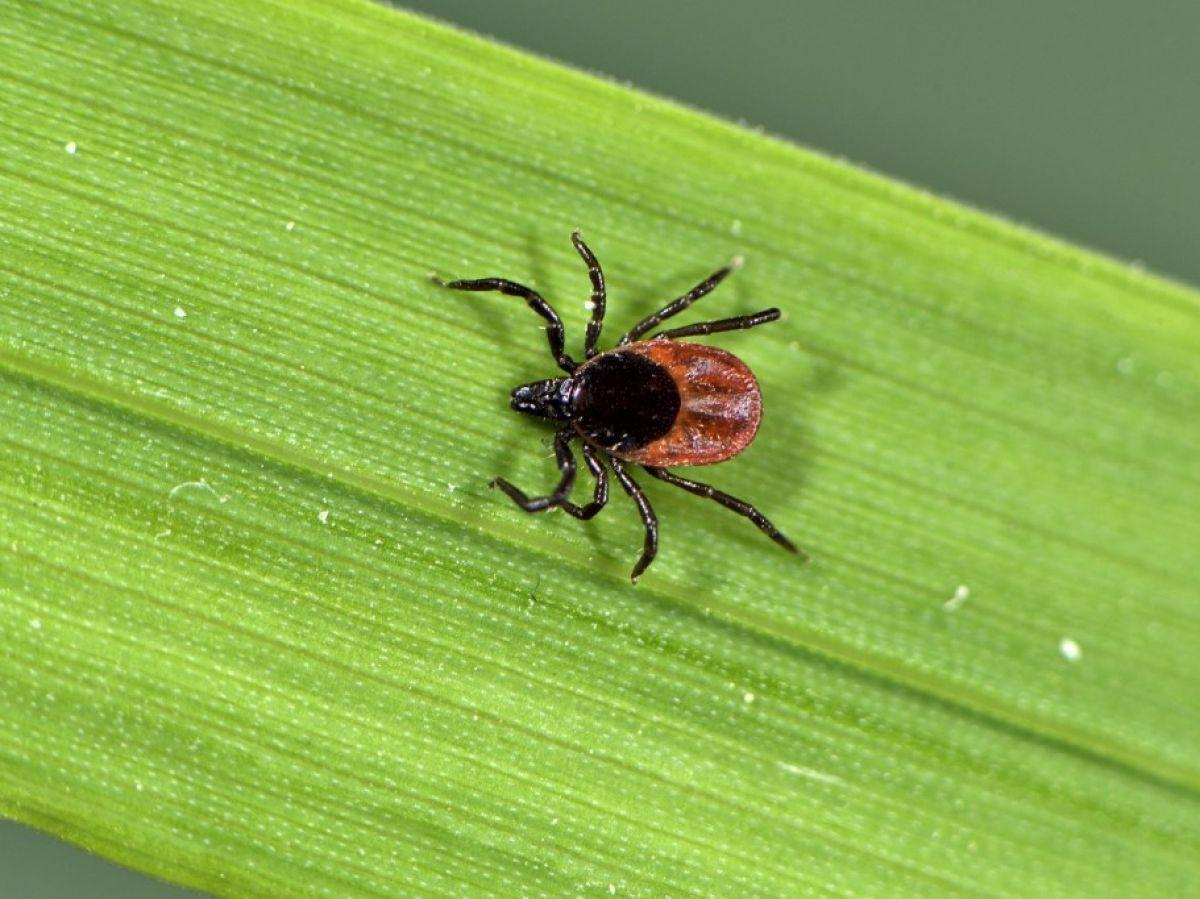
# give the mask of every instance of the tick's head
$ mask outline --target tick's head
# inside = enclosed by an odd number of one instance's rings
[[[510,405],[513,410],[533,416],[558,420],[570,419],[571,396],[573,385],[571,377],[564,377],[537,381],[516,387],[512,392]]]

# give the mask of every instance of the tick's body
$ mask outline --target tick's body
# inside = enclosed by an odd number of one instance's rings
[[[736,356],[715,347],[678,341],[674,338],[748,328],[779,319],[778,309],[660,332],[647,341],[637,339],[712,290],[733,268],[723,268],[663,309],[643,320],[621,339],[616,349],[601,353],[595,347],[602,327],[606,299],[603,276],[594,256],[576,233],[571,238],[587,265],[592,283],[592,317],[585,340],[586,361],[577,365],[564,351],[562,325],[556,313],[537,293],[521,285],[498,278],[437,283],[459,290],[494,290],[522,298],[550,324],[546,329],[552,354],[567,376],[525,384],[513,390],[511,406],[518,412],[567,423],[556,435],[555,446],[562,477],[553,495],[531,498],[501,478],[492,482],[528,512],[560,507],[577,518],[591,519],[607,502],[608,488],[602,453],[622,486],[638,506],[646,528],[645,546],[631,577],[636,580],[653,559],[657,549],[657,520],[644,494],[625,469],[624,462],[640,465],[652,476],[714,500],[748,518],[783,547],[795,553],[797,549],[755,508],[711,487],[673,475],[667,466],[712,464],[735,456],[753,441],[761,419],[761,394],[752,372]],[[568,500],[575,476],[575,463],[568,444],[577,437],[582,439],[585,460],[596,481],[593,502],[580,507]]]
[[[654,338],[597,355],[579,367],[573,376],[551,382],[567,402],[553,416],[566,418],[585,441],[623,460],[649,466],[705,465],[723,461],[741,452],[753,439],[761,418],[761,397],[755,378],[746,365],[724,349]]]

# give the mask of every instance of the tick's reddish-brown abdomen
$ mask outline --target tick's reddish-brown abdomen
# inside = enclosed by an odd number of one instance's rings
[[[629,461],[653,467],[690,466],[713,464],[734,457],[752,443],[761,419],[761,394],[753,374],[743,362],[727,351],[707,345],[662,339],[635,342],[610,353],[634,353],[659,366],[669,374],[679,393],[679,407],[672,425],[663,435],[641,446],[608,450],[612,454]]]

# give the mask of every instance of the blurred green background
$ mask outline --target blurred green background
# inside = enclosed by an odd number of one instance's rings
[[[666,0],[501,0],[415,0],[399,4],[590,71],[594,71],[806,145],[1192,283],[1200,282],[1200,52],[1200,4],[1172,0],[1014,3],[923,0],[919,3],[768,0],[670,2]]]
[[[784,137],[1184,280],[1200,284],[1200,256],[1195,249],[1200,224],[1200,73],[1194,38],[1200,33],[1200,5],[1185,2],[990,4],[944,0],[915,3],[748,0],[741,2],[642,0],[416,0],[403,6]],[[15,824],[0,822],[0,895],[18,897],[181,897],[195,894],[129,872]]]

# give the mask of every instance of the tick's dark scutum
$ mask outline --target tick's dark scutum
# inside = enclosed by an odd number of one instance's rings
[[[576,376],[577,384],[572,406],[577,429],[588,439],[601,447],[618,452],[629,452],[645,446],[669,433],[680,410],[681,397],[674,379],[664,367],[636,352],[618,350],[602,354],[581,367]]]

